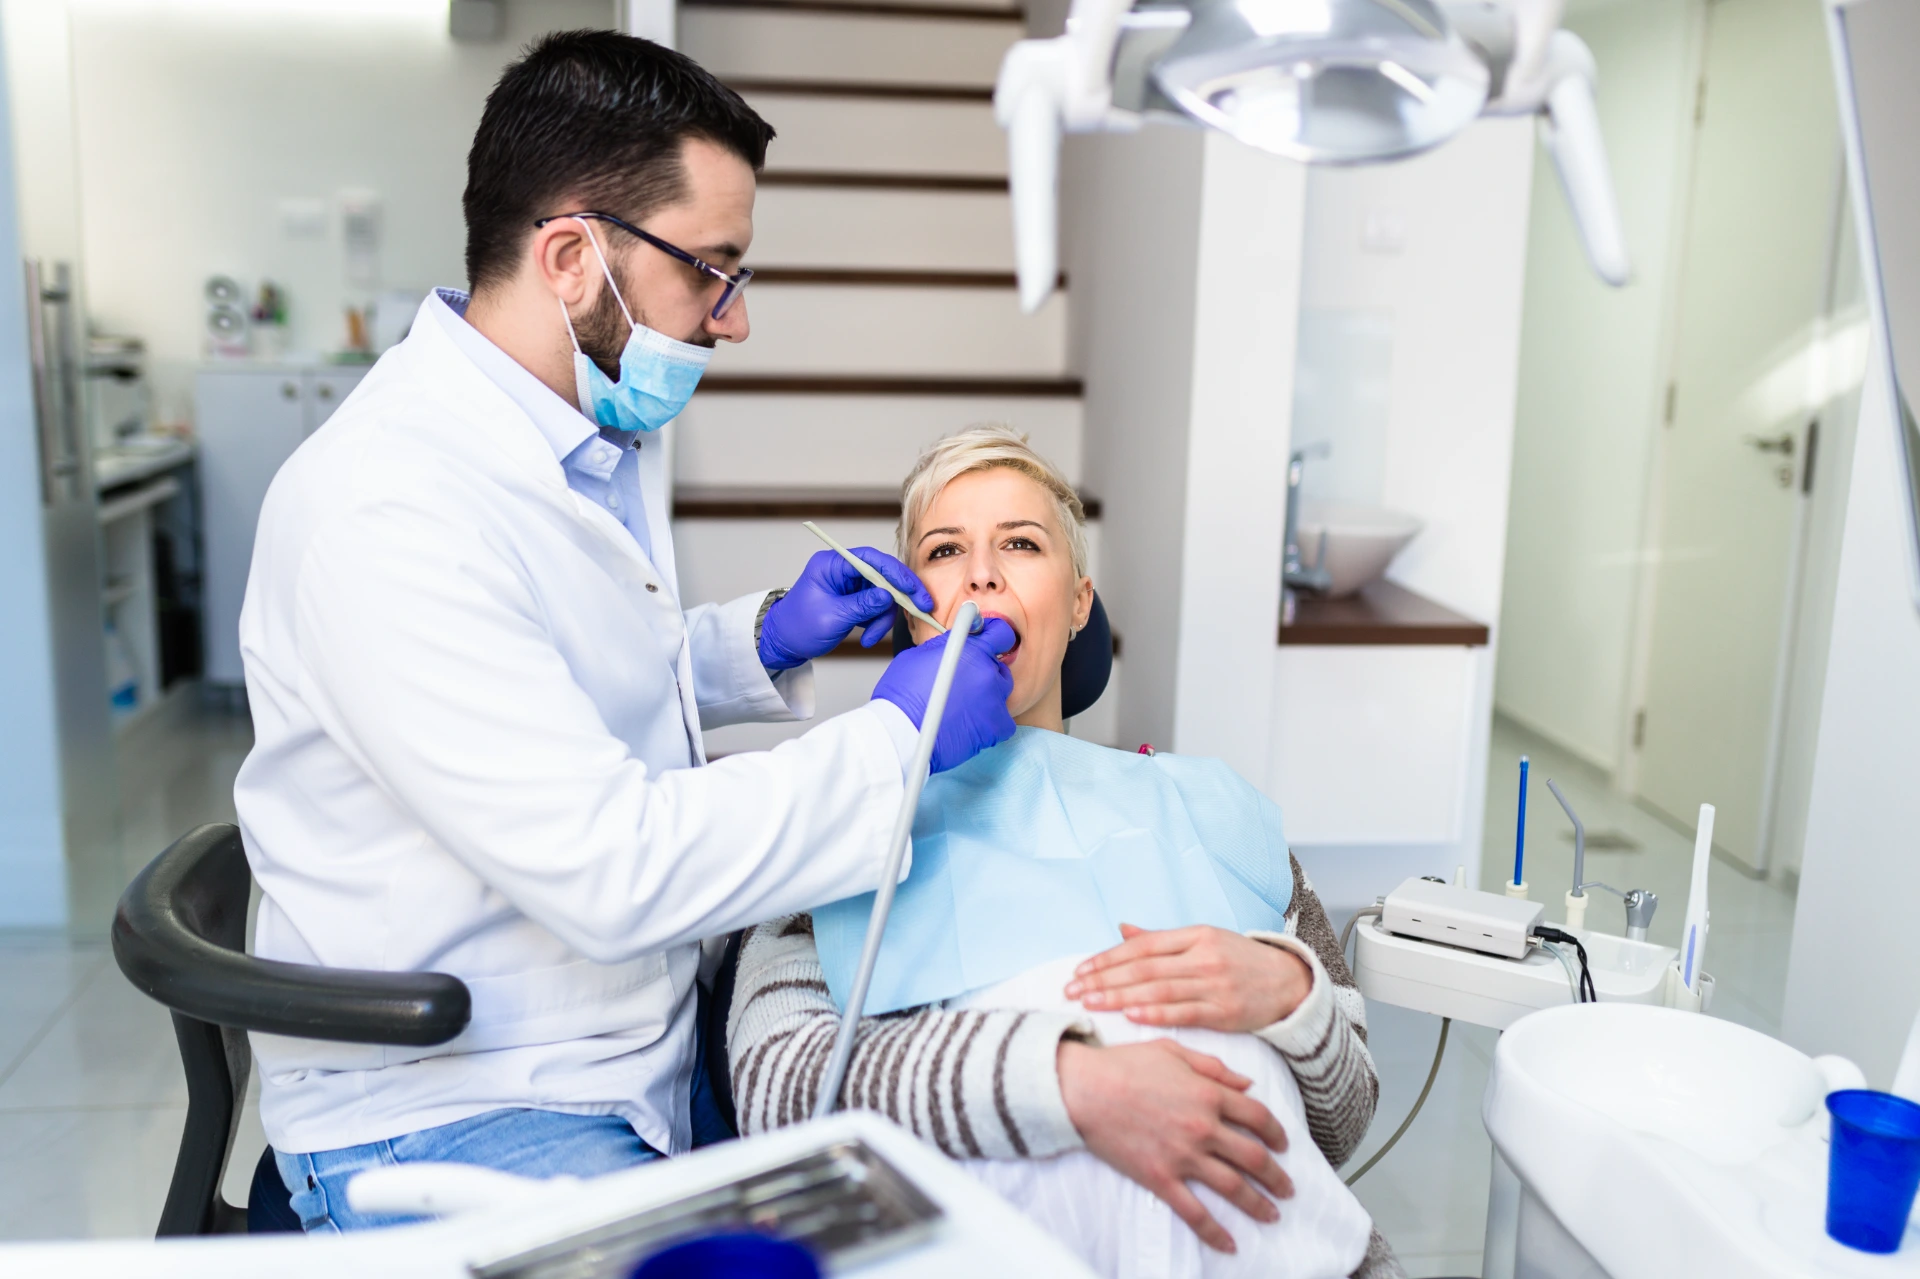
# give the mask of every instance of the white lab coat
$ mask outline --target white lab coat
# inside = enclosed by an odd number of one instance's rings
[[[452,972],[472,989],[473,1021],[452,1043],[422,1050],[255,1036],[265,1129],[275,1148],[300,1153],[363,1144],[511,1105],[623,1116],[656,1148],[686,1149],[698,940],[875,887],[903,785],[898,729],[872,707],[834,718],[776,750],[703,763],[701,726],[811,716],[811,670],[768,678],[751,634],[764,594],[681,612],[660,448],[642,449],[641,474],[655,563],[614,517],[568,488],[558,459],[529,416],[456,347],[429,302],[411,331],[277,475],[262,511],[240,630],[256,743],[236,781],[236,803],[251,864],[263,892],[254,947],[264,957],[350,968]]]

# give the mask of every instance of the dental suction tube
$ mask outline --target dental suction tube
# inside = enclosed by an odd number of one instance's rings
[[[960,656],[980,615],[979,607],[970,600],[962,604],[950,630],[934,680],[916,748],[907,772],[906,789],[897,817],[888,854],[876,893],[856,974],[815,1103],[813,1118],[825,1118],[837,1108],[838,1099],[848,1066],[910,838],[920,796],[930,770],[931,758]]]

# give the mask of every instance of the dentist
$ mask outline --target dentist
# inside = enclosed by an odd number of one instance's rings
[[[696,1055],[695,977],[702,939],[875,888],[941,644],[919,645],[891,663],[869,703],[771,751],[705,761],[702,728],[812,716],[810,665],[860,626],[877,643],[893,605],[828,551],[815,556],[792,588],[683,610],[674,567],[660,429],[685,406],[717,341],[744,341],[755,179],[773,131],[734,94],[681,54],[606,31],[551,35],[508,69],[489,97],[469,156],[465,205],[470,296],[442,289],[423,304],[410,332],[274,479],[259,525],[240,633],[256,739],[235,788],[250,863],[262,890],[254,949],[267,958],[352,968],[448,971],[472,990],[472,1023],[449,1045],[413,1050],[255,1036],[264,1127],[307,1230],[381,1225],[351,1210],[343,1190],[354,1172],[393,1162],[452,1159],[532,1175],[601,1173],[684,1149],[719,1134]],[[1010,736],[1009,627],[996,619],[964,654],[935,758],[939,769]],[[893,557],[864,549],[866,559],[930,609],[932,597]]]

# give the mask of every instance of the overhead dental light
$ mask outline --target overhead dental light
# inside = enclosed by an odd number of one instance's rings
[[[1150,120],[1204,124],[1262,150],[1310,163],[1351,164],[1394,160],[1432,148],[1457,134],[1481,114],[1537,115],[1594,271],[1610,285],[1624,284],[1631,274],[1593,98],[1594,62],[1582,41],[1558,28],[1561,0],[1075,0],[1063,36],[1014,44],[1004,60],[995,94],[996,117],[1009,134],[1010,176],[1021,303],[1029,313],[1046,301],[1058,276],[1058,160],[1061,132],[1134,131]]]
[[[1153,83],[1185,113],[1252,146],[1303,161],[1342,163],[1390,159],[1418,152],[1450,137],[1478,116],[1487,96],[1489,73],[1429,1],[1338,3],[1333,0],[1194,0],[1187,28],[1151,69]]]

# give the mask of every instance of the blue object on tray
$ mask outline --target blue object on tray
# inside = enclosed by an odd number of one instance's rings
[[[760,1233],[739,1232],[708,1235],[687,1240],[666,1248],[641,1262],[632,1272],[631,1279],[820,1279],[821,1270],[810,1252],[799,1244]]]
[[[1830,1163],[1826,1225],[1829,1236],[1850,1247],[1873,1253],[1893,1253],[1900,1247],[1920,1183],[1920,1104],[1892,1094],[1862,1089],[1833,1091],[1825,1100],[1832,1118]]]

